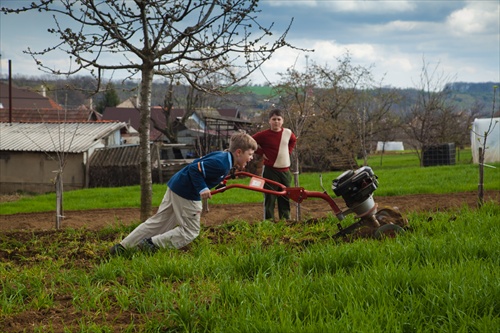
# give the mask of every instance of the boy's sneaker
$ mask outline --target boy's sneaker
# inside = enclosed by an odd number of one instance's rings
[[[149,253],[155,253],[160,248],[153,243],[151,238],[146,238],[142,240],[137,246],[141,251]]]
[[[125,247],[119,243],[117,244],[116,244],[109,249],[109,253],[112,255],[121,255],[125,253],[126,251]]]

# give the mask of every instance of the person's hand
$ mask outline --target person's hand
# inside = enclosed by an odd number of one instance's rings
[[[211,192],[211,191],[207,189],[207,190],[204,191],[200,193],[201,198],[204,199],[210,199],[212,197]]]
[[[265,154],[261,155],[263,156],[263,159],[268,160],[267,156]]]

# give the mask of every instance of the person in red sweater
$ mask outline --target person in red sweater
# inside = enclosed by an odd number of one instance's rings
[[[258,144],[258,148],[255,153],[263,156],[263,164],[264,164],[262,177],[278,182],[290,188],[291,178],[290,168],[291,162],[290,156],[296,144],[296,137],[292,131],[287,128],[283,128],[284,121],[281,109],[272,109],[269,114],[269,119],[270,129],[259,132],[252,136]],[[290,220],[290,206],[289,199],[285,197],[272,195],[266,193],[264,203],[265,210],[264,214],[264,218],[274,220],[274,212],[276,200],[278,204],[279,219]],[[281,190],[275,186],[266,183],[265,188],[276,190]]]

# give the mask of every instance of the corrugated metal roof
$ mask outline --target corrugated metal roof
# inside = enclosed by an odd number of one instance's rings
[[[105,167],[106,166],[132,166],[140,164],[140,145],[127,145],[125,146],[116,147],[110,148],[104,148],[96,149],[92,155],[90,162],[91,166]]]
[[[140,145],[121,145],[123,146],[111,147],[107,147],[96,149],[92,155],[89,163],[91,167],[136,166],[140,165]],[[193,161],[193,159],[170,159],[168,160],[161,160],[162,166],[183,165],[187,164]],[[158,158],[158,152],[155,145],[151,143],[150,147],[151,151],[151,160],[155,169],[155,162]],[[182,144],[163,144],[162,148],[176,147],[178,148],[187,146]]]
[[[95,145],[97,141],[126,126],[123,122],[82,122],[78,123],[0,123],[0,151],[35,151],[80,153],[88,150]]]

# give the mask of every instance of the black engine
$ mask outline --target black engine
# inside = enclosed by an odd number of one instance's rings
[[[355,170],[348,170],[332,181],[332,191],[338,196],[342,196],[348,207],[355,206],[371,198],[372,193],[377,189],[378,185],[377,176],[375,175],[370,167],[366,166]]]

